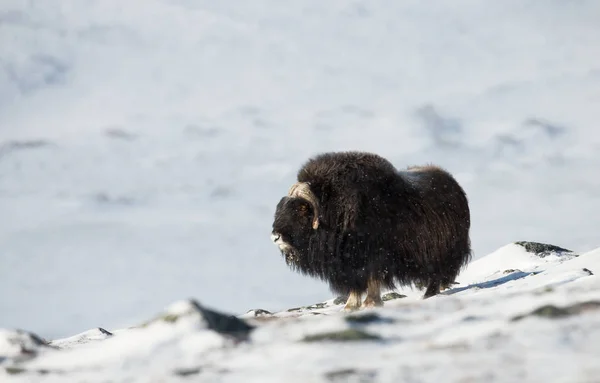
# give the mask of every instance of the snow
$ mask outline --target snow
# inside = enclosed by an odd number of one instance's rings
[[[548,256],[526,252],[518,245],[510,244],[468,265],[459,278],[461,284],[425,301],[418,296],[385,301],[384,307],[365,309],[350,313],[342,311],[343,304],[334,304],[329,299],[319,308],[240,316],[254,327],[248,341],[232,342],[209,328],[194,304],[187,300],[176,301],[147,323],[115,331],[109,336],[103,336],[95,329],[83,334],[49,342],[54,348],[24,360],[0,347],[0,355],[9,358],[0,364],[0,378],[7,382],[58,382],[63,381],[110,382],[178,382],[186,375],[195,381],[220,382],[307,382],[355,381],[376,382],[419,381],[481,381],[510,382],[514,381],[593,382],[600,370],[597,360],[600,349],[600,249],[586,253],[554,253]],[[343,341],[308,339],[349,329],[376,338]],[[533,311],[551,304],[567,313],[564,317],[548,314],[530,315]],[[497,283],[504,273],[514,273],[518,265],[522,273],[501,283]],[[6,330],[0,333],[0,346],[11,333]]]
[[[289,271],[269,237],[274,206],[294,181],[296,169],[311,155],[328,150],[358,149],[378,152],[399,167],[433,161],[454,172],[468,193],[472,214],[472,238],[475,260],[515,240],[539,240],[583,252],[595,249],[600,221],[598,135],[600,88],[599,2],[591,0],[571,2],[457,0],[450,2],[319,1],[231,0],[216,1],[150,0],[144,2],[63,0],[58,3],[6,0],[0,3],[0,213],[0,328],[25,328],[47,339],[63,338],[95,328],[122,328],[150,317],[157,309],[186,297],[198,297],[204,304],[240,315],[255,306],[274,312],[319,301],[330,294],[325,284]],[[513,268],[527,268],[527,258]],[[568,271],[572,278],[579,278],[579,271]],[[487,272],[501,271],[497,264]]]

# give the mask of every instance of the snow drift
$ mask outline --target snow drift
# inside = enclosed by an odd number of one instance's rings
[[[246,382],[365,382],[434,381],[561,382],[592,382],[599,374],[600,332],[600,249],[582,254],[555,246],[529,242],[510,244],[470,264],[459,277],[458,284],[432,299],[420,300],[416,290],[408,289],[385,293],[385,307],[342,313],[343,299],[332,299],[310,306],[273,313],[258,308],[238,317],[220,313],[192,299],[175,302],[153,318],[129,328],[114,330],[98,328],[66,338],[44,341],[32,333],[5,329],[0,332],[0,377],[7,382],[37,381],[42,382],[80,381],[93,382],[176,382],[191,376],[193,381]]]

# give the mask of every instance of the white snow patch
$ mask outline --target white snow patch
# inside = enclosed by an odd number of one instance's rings
[[[198,312],[190,301],[176,301],[145,326],[118,330],[105,339],[95,330],[72,337],[51,341],[54,345],[69,344],[66,348],[50,349],[29,360],[17,360],[14,348],[6,348],[7,331],[0,332],[0,353],[6,360],[0,363],[0,377],[7,382],[24,382],[35,378],[35,382],[84,381],[140,382],[151,381],[176,382],[186,375],[195,381],[294,382],[365,381],[394,382],[418,378],[421,382],[450,381],[469,381],[536,382],[546,380],[556,382],[580,381],[592,382],[600,371],[596,358],[600,351],[600,276],[591,270],[600,270],[600,249],[577,256],[543,257],[522,251],[523,247],[508,245],[471,264],[467,270],[474,279],[427,300],[409,297],[386,301],[384,307],[348,313],[342,312],[343,303],[335,305],[332,299],[305,309],[255,315],[256,309],[240,316],[255,327],[248,342],[232,343],[200,323]],[[364,336],[376,338],[351,341],[322,340],[306,341],[311,337],[356,330]],[[517,267],[536,272],[494,284],[506,270]],[[541,317],[529,314],[548,305],[554,305],[559,317],[553,317],[551,307]],[[166,319],[165,315],[177,316],[176,320]]]

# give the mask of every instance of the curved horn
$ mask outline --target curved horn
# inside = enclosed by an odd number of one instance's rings
[[[319,221],[318,217],[319,213],[318,205],[318,201],[315,195],[310,189],[310,185],[305,182],[298,182],[291,186],[288,192],[288,196],[302,198],[306,200],[310,203],[312,207],[314,212],[314,216],[312,225],[313,229],[317,229],[319,225]]]

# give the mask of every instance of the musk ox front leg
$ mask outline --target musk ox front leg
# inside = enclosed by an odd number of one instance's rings
[[[379,280],[372,278],[368,279],[367,296],[363,304],[366,307],[379,307],[383,306],[383,302],[381,298],[381,284]]]
[[[358,291],[351,291],[349,295],[346,303],[343,309],[343,311],[354,311],[360,309],[361,305],[361,301],[362,293]]]

